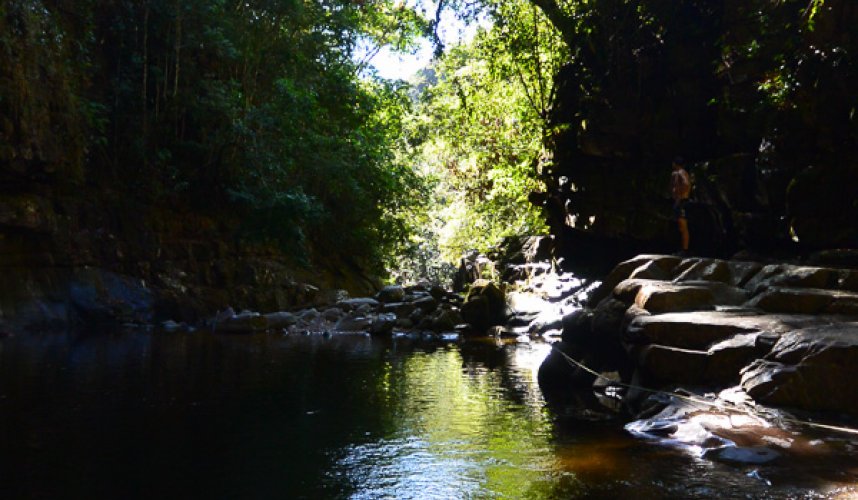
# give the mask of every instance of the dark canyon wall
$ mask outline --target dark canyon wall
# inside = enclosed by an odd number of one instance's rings
[[[769,2],[765,1],[690,1],[664,2],[653,0],[636,2],[590,2],[580,19],[570,62],[558,77],[558,93],[553,110],[554,160],[544,170],[549,192],[532,196],[534,201],[545,206],[562,256],[580,256],[583,248],[599,248],[618,259],[642,251],[672,251],[679,249],[668,186],[672,157],[684,156],[695,181],[695,202],[689,209],[693,251],[706,255],[728,255],[743,249],[764,253],[797,253],[835,247],[854,247],[858,241],[858,32],[858,4],[847,0]]]

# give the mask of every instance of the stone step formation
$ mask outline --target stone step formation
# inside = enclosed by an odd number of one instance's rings
[[[596,350],[611,353],[616,357],[594,357],[597,370],[621,368],[651,385],[682,384],[719,388],[736,382],[758,402],[810,410],[830,410],[858,415],[858,363],[847,362],[858,358],[858,270],[734,261],[644,254],[616,266],[590,298],[589,308],[575,313],[580,318],[564,329],[562,349],[591,355]],[[581,376],[577,383],[586,383],[588,378]]]
[[[654,255],[642,255],[619,264],[590,295],[587,306],[564,317],[561,341],[540,368],[540,383],[549,400],[571,393],[602,391],[612,385],[624,411],[636,419],[625,427],[633,434],[697,453],[701,457],[751,464],[768,462],[801,449],[823,442],[806,440],[797,428],[811,420],[846,423],[833,430],[853,446],[858,403],[858,270],[807,266]],[[605,377],[599,377],[569,360],[575,359]]]

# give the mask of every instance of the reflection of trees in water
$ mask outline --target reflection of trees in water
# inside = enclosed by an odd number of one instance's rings
[[[516,360],[516,354],[518,349],[528,349],[530,346],[520,346],[513,344],[498,345],[493,338],[491,341],[467,342],[460,345],[464,368],[470,371],[483,369],[495,372],[498,379],[498,384],[501,389],[501,394],[511,402],[521,406],[542,406],[542,401],[538,390],[528,372],[529,366],[519,366]]]
[[[469,343],[459,344],[412,344],[409,352],[403,343],[388,353],[387,370],[379,382],[390,396],[385,402],[385,412],[394,419],[394,434],[385,437],[389,440],[403,440],[410,436],[419,439],[419,446],[412,453],[415,460],[422,460],[441,470],[447,470],[454,462],[458,471],[449,480],[480,485],[479,491],[510,498],[526,497],[532,485],[544,479],[551,469],[551,453],[547,439],[549,423],[541,413],[541,405],[529,405],[520,377],[506,373],[513,365],[507,348]],[[409,460],[403,459],[392,469],[397,470]]]

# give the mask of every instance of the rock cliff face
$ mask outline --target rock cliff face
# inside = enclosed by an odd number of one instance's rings
[[[598,372],[617,370],[629,381],[651,388],[684,386],[715,389],[738,385],[753,399],[766,404],[813,410],[845,412],[858,416],[858,366],[853,361],[858,350],[858,270],[732,261],[699,258],[683,259],[670,256],[644,255],[619,264],[591,296],[589,307],[565,318],[561,350],[578,359],[585,358]],[[594,379],[590,374],[565,367],[564,383],[590,385]],[[557,373],[557,366],[564,366],[560,355],[552,354],[546,362],[545,374]],[[627,396],[631,399],[642,396],[631,391]]]
[[[644,251],[674,251],[679,246],[667,187],[672,157],[683,155],[695,180],[694,201],[689,209],[692,248],[697,254],[726,256],[741,248],[777,254],[858,245],[858,94],[858,39],[853,28],[858,22],[858,4],[845,0],[829,0],[811,14],[807,2],[724,1],[714,2],[662,2],[651,0],[637,7],[608,2],[594,3],[589,46],[572,47],[579,56],[559,74],[553,116],[555,128],[553,162],[544,169],[548,190],[531,198],[546,209],[562,255],[579,257],[582,244],[610,250],[625,258]],[[622,19],[634,19],[642,11],[651,17],[648,25],[611,31],[598,24],[598,18],[611,27]],[[637,12],[612,12],[633,7]]]

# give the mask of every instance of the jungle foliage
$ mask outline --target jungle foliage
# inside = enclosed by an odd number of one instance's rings
[[[485,252],[499,244],[505,237],[544,233],[546,229],[541,214],[526,198],[531,191],[541,189],[540,170],[550,154],[546,149],[549,111],[554,97],[554,77],[567,54],[558,35],[535,6],[524,0],[504,0],[482,3],[479,9],[465,12],[472,18],[482,16],[483,22],[474,39],[450,48],[413,82],[418,90],[415,111],[409,116],[408,139],[423,173],[436,182],[424,241],[437,243],[442,260],[454,263],[466,250],[474,249]]]
[[[402,242],[406,231],[401,209],[419,199],[417,178],[388,145],[401,135],[402,116],[410,103],[401,85],[360,76],[366,64],[355,55],[360,42],[406,50],[429,26],[420,14],[393,1],[215,0],[10,0],[0,4],[0,155],[6,173],[31,179],[48,176],[137,198],[142,203],[176,205],[237,217],[243,237],[277,241],[297,258],[339,252],[377,265]]]
[[[526,200],[530,191],[557,188],[561,176],[553,166],[559,149],[588,153],[586,140],[614,140],[594,156],[656,164],[683,144],[697,159],[752,152],[756,167],[776,185],[771,206],[779,214],[785,212],[787,186],[798,183],[807,165],[840,163],[858,144],[856,38],[843,23],[855,17],[854,4],[843,0],[725,1],[683,0],[445,0],[430,3],[436,12],[423,13],[416,2],[386,0],[9,0],[0,3],[0,178],[10,190],[22,182],[44,182],[71,191],[83,187],[133,198],[143,205],[180,206],[235,220],[242,237],[274,241],[299,258],[345,253],[380,270],[385,258],[395,254],[453,261],[467,248],[488,249],[506,236],[545,232],[544,217]],[[392,82],[372,77],[367,65],[382,46],[409,51],[422,36],[433,38],[441,10],[454,9],[466,22],[485,21],[475,37],[458,46],[437,45],[437,57],[414,83]],[[582,177],[578,197],[589,190],[600,205],[607,198]]]

